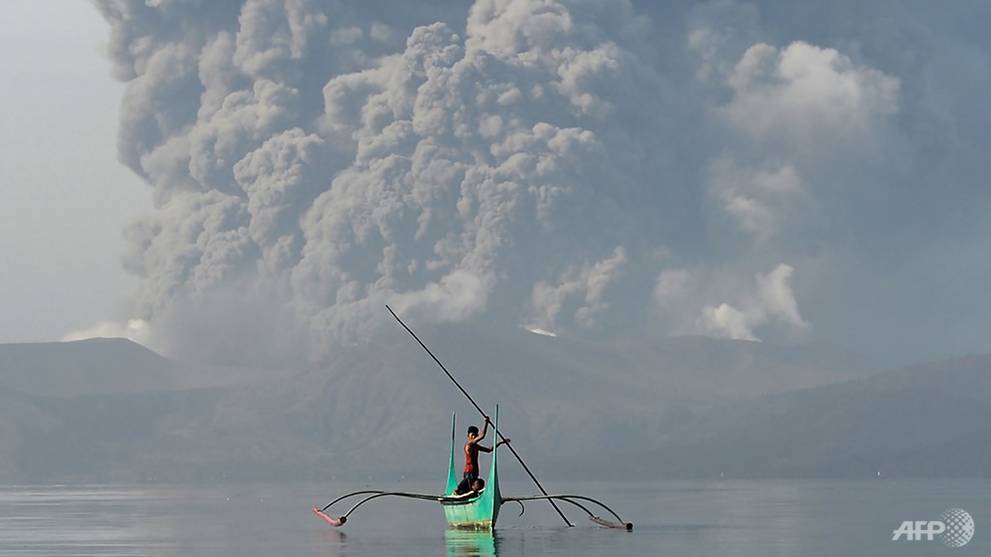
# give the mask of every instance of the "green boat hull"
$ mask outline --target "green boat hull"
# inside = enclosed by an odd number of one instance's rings
[[[502,502],[498,478],[498,450],[493,450],[489,475],[484,489],[481,495],[474,499],[463,502],[445,502],[443,506],[449,528],[469,530],[491,530],[495,528]],[[452,427],[451,450],[449,464],[449,470],[445,492],[447,496],[452,496],[460,480],[456,463],[456,450],[457,446],[456,427],[456,420],[452,416]],[[494,428],[498,432],[499,411],[497,406],[496,410]],[[494,433],[495,438],[499,437]]]

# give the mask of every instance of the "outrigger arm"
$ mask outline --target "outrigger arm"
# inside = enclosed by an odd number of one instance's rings
[[[601,526],[610,528],[625,529],[632,532],[633,527],[633,523],[624,521],[618,514],[602,502],[586,496],[567,494],[561,494],[559,495],[539,495],[523,497],[504,497],[503,502],[516,502],[520,504],[522,509],[524,501],[545,500],[556,500],[569,503],[579,508],[588,514],[590,520]],[[619,522],[613,522],[598,516],[585,506],[575,500],[584,501],[594,503],[612,515]]]
[[[322,508],[312,508],[313,512],[319,517],[333,526],[339,527],[346,523],[352,513],[367,502],[384,497],[396,497],[441,502],[445,504],[457,504],[458,501],[444,496],[429,494],[375,490],[362,490],[349,493],[335,499]],[[625,521],[614,511],[602,502],[586,496],[571,494],[558,494],[556,495],[538,495],[523,497],[505,497],[502,502],[517,502],[523,508],[523,502],[539,500],[555,500],[565,502],[577,507],[586,513],[591,521],[604,527],[633,531],[633,524]],[[351,507],[342,515],[336,518],[326,514],[326,510],[337,503],[361,495],[365,496]],[[578,501],[592,503],[602,508],[616,519],[616,522],[602,518]],[[465,499],[466,503],[472,499]]]
[[[346,523],[350,515],[358,508],[367,502],[378,498],[390,496],[413,499],[427,500],[436,502],[444,498],[443,496],[408,492],[395,492],[376,490],[363,490],[349,493],[335,499],[322,508],[313,507],[313,512],[319,517],[333,526],[339,527]],[[327,515],[325,511],[338,502],[364,494],[366,496],[355,504],[344,514],[339,517],[334,517]]]

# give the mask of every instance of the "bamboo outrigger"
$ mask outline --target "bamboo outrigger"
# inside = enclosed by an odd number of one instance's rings
[[[584,511],[592,522],[604,527],[632,530],[633,524],[625,521],[611,509],[601,502],[589,497],[578,495],[538,495],[522,497],[503,497],[500,490],[498,450],[493,450],[488,479],[481,493],[464,496],[455,495],[455,490],[458,484],[456,461],[456,419],[452,418],[451,446],[446,487],[443,495],[436,495],[408,492],[365,490],[352,492],[335,499],[322,508],[313,507],[313,512],[326,522],[336,527],[344,525],[355,511],[369,501],[385,497],[391,497],[435,501],[443,507],[449,528],[455,529],[489,531],[495,529],[501,506],[508,502],[516,502],[523,506],[524,501],[549,500],[566,502]],[[325,513],[332,505],[364,495],[342,515],[336,518]],[[613,517],[615,521],[598,516],[588,507],[589,503],[601,508]],[[498,432],[499,411],[496,407],[494,426]]]
[[[491,531],[495,529],[501,506],[509,501],[520,504],[522,516],[525,501],[547,500],[570,527],[574,526],[555,502],[564,502],[576,507],[586,513],[591,521],[604,527],[632,530],[634,524],[625,521],[615,512],[603,503],[587,496],[577,495],[551,495],[546,491],[514,448],[507,443],[507,447],[516,458],[542,493],[538,495],[519,497],[503,497],[500,490],[499,475],[498,442],[493,448],[488,479],[481,492],[458,496],[455,492],[458,484],[456,461],[457,438],[456,431],[456,417],[452,416],[451,446],[446,486],[442,495],[392,491],[364,490],[349,493],[335,499],[322,508],[313,507],[313,512],[320,518],[335,527],[340,527],[346,523],[353,512],[366,503],[384,497],[394,497],[432,501],[440,503],[444,510],[449,528],[467,530]],[[390,312],[441,368],[480,413],[485,416],[481,408],[439,360],[400,318],[387,306]],[[342,515],[334,517],[325,513],[332,505],[363,496]],[[494,428],[496,438],[506,441],[499,429],[499,408],[497,404],[495,413]],[[588,508],[593,504],[608,513],[614,520],[600,517]]]

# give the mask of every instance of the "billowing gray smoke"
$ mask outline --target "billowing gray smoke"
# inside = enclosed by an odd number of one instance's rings
[[[359,342],[381,323],[385,302],[421,322],[476,319],[568,334],[645,331],[661,334],[699,333],[736,338],[796,338],[815,329],[800,309],[797,286],[815,295],[818,276],[835,278],[844,272],[846,241],[809,240],[835,222],[823,215],[860,187],[857,173],[880,174],[900,108],[901,80],[839,50],[801,42],[769,42],[752,7],[726,3],[645,15],[625,0],[492,0],[431,2],[316,0],[94,0],[112,27],[111,53],[117,77],[127,81],[119,137],[120,159],[155,188],[155,211],[129,229],[125,266],[144,279],[135,312],[151,323],[159,344],[180,350],[205,340],[214,348],[254,346],[268,354],[302,351],[318,359],[336,344]]]

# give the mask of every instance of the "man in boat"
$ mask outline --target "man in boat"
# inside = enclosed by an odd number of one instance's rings
[[[492,452],[493,448],[484,446],[479,443],[487,436],[487,431],[491,421],[489,417],[485,415],[485,421],[481,435],[475,425],[470,426],[467,431],[467,439],[464,446],[465,462],[463,479],[454,492],[458,494],[467,493],[471,490],[474,480],[479,478],[479,473],[478,455],[479,451],[488,453]],[[510,439],[506,439],[495,444],[495,448],[504,443],[508,443]]]
[[[460,483],[453,495],[453,497],[441,498],[442,501],[448,499],[467,499],[480,494],[484,490],[485,482],[482,478],[475,478],[471,483],[469,490],[463,492],[458,490],[462,489]]]

